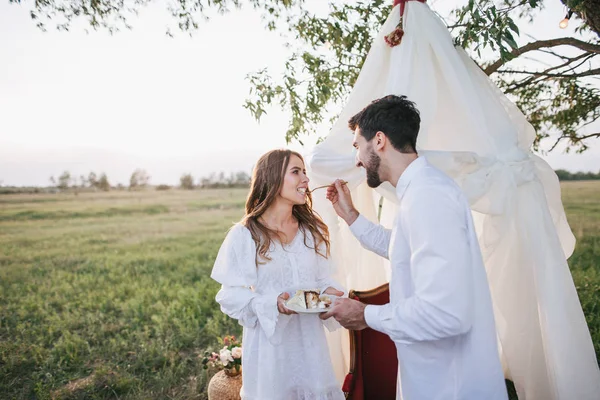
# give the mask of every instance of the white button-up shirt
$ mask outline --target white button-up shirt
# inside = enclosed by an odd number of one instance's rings
[[[493,311],[487,279],[468,202],[454,181],[420,157],[411,163],[399,179],[396,189],[399,205],[393,228],[389,230],[361,216],[349,227],[364,247],[390,260],[392,273],[390,283],[390,303],[380,306],[370,305],[365,308],[365,318],[369,327],[386,334],[396,343],[399,364],[398,377],[398,399],[411,400],[506,400],[507,396],[503,373],[499,359]]]

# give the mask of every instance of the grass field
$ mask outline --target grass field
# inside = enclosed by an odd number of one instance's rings
[[[577,240],[576,250],[569,259],[569,264],[587,322],[590,329],[598,360],[600,361],[600,181],[589,181],[575,182],[571,181],[562,183],[562,196],[568,220],[572,230]]]
[[[144,192],[112,192],[99,194],[59,195],[0,195],[0,399],[204,399],[207,379],[198,356],[217,343],[217,337],[226,333],[240,334],[237,324],[223,317],[214,301],[217,285],[208,278],[213,261],[227,228],[241,217],[246,190],[229,190]],[[569,220],[578,240],[577,249],[570,262],[574,277],[598,354],[600,350],[600,182],[571,182],[563,184],[563,194]]]

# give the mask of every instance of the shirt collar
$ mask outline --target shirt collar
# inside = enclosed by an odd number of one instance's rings
[[[403,172],[400,177],[397,183],[396,188],[396,192],[398,200],[402,199],[411,181],[416,174],[420,171],[427,166],[427,162],[425,158],[420,155],[418,158],[411,162]]]

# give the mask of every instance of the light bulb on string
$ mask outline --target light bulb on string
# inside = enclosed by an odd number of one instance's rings
[[[562,29],[564,29],[568,27],[569,20],[573,13],[573,11],[571,10],[569,10],[566,15],[564,19],[560,21],[559,26]]]
[[[560,21],[559,26],[562,29],[564,29],[568,27],[569,18],[568,20],[568,18],[564,18],[564,19]]]

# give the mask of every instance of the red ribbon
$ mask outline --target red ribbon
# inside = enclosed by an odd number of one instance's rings
[[[425,0],[394,0],[393,6],[395,7],[396,5],[400,4],[400,16],[403,16],[404,14],[405,6],[408,1],[418,1],[424,3],[427,1]]]
[[[403,25],[403,19],[405,8],[406,3],[409,1],[418,1],[424,3],[427,1],[425,0],[394,0],[394,7],[399,4],[400,6],[400,20],[394,31],[384,37],[385,42],[391,47],[398,46],[401,42],[402,38],[404,34]]]

